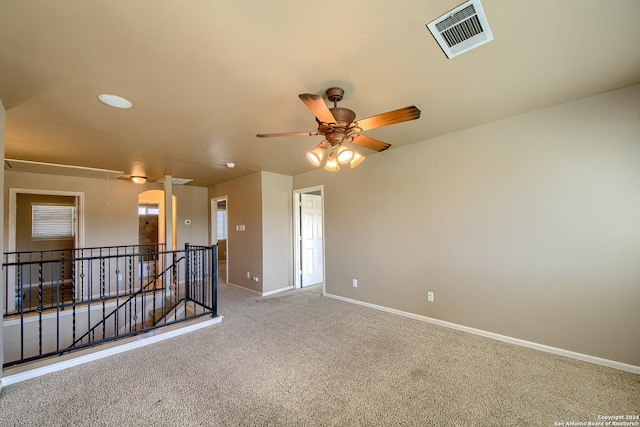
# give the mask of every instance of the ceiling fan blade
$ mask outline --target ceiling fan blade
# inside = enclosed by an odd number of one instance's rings
[[[355,138],[351,143],[362,146],[366,148],[380,152],[387,149],[392,145],[378,140],[361,134]]]
[[[377,115],[357,121],[358,125],[363,131],[382,127],[411,120],[418,119],[420,116],[421,111],[414,106],[411,106]]]
[[[311,111],[320,122],[329,123],[337,123],[331,112],[324,101],[320,96],[312,94],[300,94],[299,97]]]
[[[258,134],[255,136],[262,138],[273,137],[277,137],[298,136],[314,136],[318,135],[318,132],[290,132],[286,133],[276,133],[262,134]]]

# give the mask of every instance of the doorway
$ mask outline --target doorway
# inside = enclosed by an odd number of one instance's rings
[[[212,234],[211,238],[212,244],[217,244],[218,248],[218,282],[227,283],[228,271],[228,215],[228,201],[227,196],[222,196],[211,200],[211,226]]]
[[[295,275],[294,284],[296,288],[322,284],[324,294],[324,272],[325,268],[324,261],[324,203],[323,186],[294,190],[294,213],[295,235],[294,255]]]
[[[151,253],[144,255],[140,275],[144,278],[155,278],[157,274],[164,270],[164,265],[169,265],[171,261],[166,259],[169,251],[173,250],[177,240],[176,217],[177,196],[171,195],[171,224],[167,224],[167,209],[165,201],[165,192],[161,190],[148,190],[138,194],[138,242],[142,249]],[[154,282],[156,286],[162,286],[160,282]],[[169,235],[170,244],[166,241]],[[171,286],[168,281],[165,286]],[[164,257],[159,253],[164,252]],[[126,282],[122,282],[123,287]]]
[[[143,256],[144,265],[141,274],[143,278],[154,277],[158,274],[158,264],[159,258],[158,253],[160,249],[158,245],[160,241],[159,238],[159,225],[160,205],[157,203],[140,203],[138,207],[138,243]]]
[[[159,242],[159,214],[160,210],[158,204],[140,204],[138,208],[139,230],[139,237],[138,235],[139,245],[145,245],[143,246],[157,245]]]
[[[68,259],[72,259],[73,250],[84,246],[83,224],[84,204],[84,194],[78,192],[20,189],[9,188],[9,211],[7,253],[18,251],[34,251],[55,256],[61,255]],[[43,293],[47,293],[46,298],[67,301],[72,298],[71,285],[71,262],[63,264],[60,270],[45,269],[41,272],[31,272],[28,277],[43,277]],[[34,300],[32,283],[27,283],[26,288],[21,291],[17,290],[14,267],[8,267],[7,279],[5,286],[9,289],[14,289],[16,298],[6,298],[3,309],[13,311],[21,298]],[[14,293],[8,292],[4,295],[11,295]]]

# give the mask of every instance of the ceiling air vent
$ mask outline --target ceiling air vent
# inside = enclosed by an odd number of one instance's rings
[[[194,180],[192,179],[182,178],[178,178],[172,177],[171,179],[172,185],[184,185]],[[165,177],[161,177],[161,178],[155,181],[155,182],[160,183],[164,183],[165,181]]]
[[[448,58],[452,58],[493,40],[493,36],[488,24],[483,10],[479,0],[470,0],[438,18],[426,25]]]

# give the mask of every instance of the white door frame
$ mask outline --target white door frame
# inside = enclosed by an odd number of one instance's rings
[[[229,241],[228,218],[228,195],[212,198],[210,202],[211,218],[211,245],[218,244],[217,233],[217,212],[218,208],[217,205],[219,201],[225,201],[226,205],[225,209],[227,213],[227,232],[226,247],[225,274],[226,282],[228,282],[229,262]],[[218,252],[218,259],[220,254]]]
[[[84,230],[84,211],[84,192],[49,190],[14,188],[9,188],[9,208],[8,229],[7,252],[16,252],[16,227],[17,205],[17,194],[30,194],[60,196],[72,196],[76,198],[76,206],[77,226],[75,242],[75,248],[83,248],[85,235]],[[4,277],[8,277],[8,281],[4,285],[10,289],[15,289],[15,284],[12,279],[16,276],[10,272]],[[9,298],[5,303],[8,309],[15,310],[15,298]]]
[[[325,292],[326,275],[325,266],[325,249],[324,204],[324,186],[322,185],[293,190],[293,219],[294,233],[293,250],[294,258],[293,262],[294,270],[294,288],[299,289],[302,283],[301,258],[300,244],[301,240],[300,194],[318,192],[319,190],[322,204],[322,233],[323,237],[322,252],[322,262],[323,280],[321,286],[321,291],[324,296]]]
[[[47,190],[28,189],[16,188],[9,188],[9,214],[8,247],[7,252],[14,252],[16,249],[16,221],[17,199],[17,194],[31,194],[42,195],[65,196],[71,196],[76,197],[77,203],[76,207],[77,211],[77,233],[75,241],[76,248],[80,248],[84,247],[84,193],[82,192]]]

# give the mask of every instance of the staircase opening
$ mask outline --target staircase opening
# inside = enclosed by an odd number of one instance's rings
[[[67,255],[67,250],[53,251],[45,258],[43,253],[8,252],[4,254],[3,267],[4,280],[8,283],[10,279],[17,284],[18,294],[23,295],[26,289],[36,288],[35,298],[20,298],[16,306],[4,310],[3,332],[5,344],[4,368],[80,350],[204,316],[217,317],[217,246],[198,246],[186,244],[183,250],[165,250],[164,244],[84,248],[75,248]],[[71,265],[71,297],[67,300],[60,298],[59,287],[57,297],[47,298],[44,290],[47,285],[41,273],[33,283],[32,271],[59,270],[64,262]],[[147,265],[154,265],[153,269],[147,271]]]

